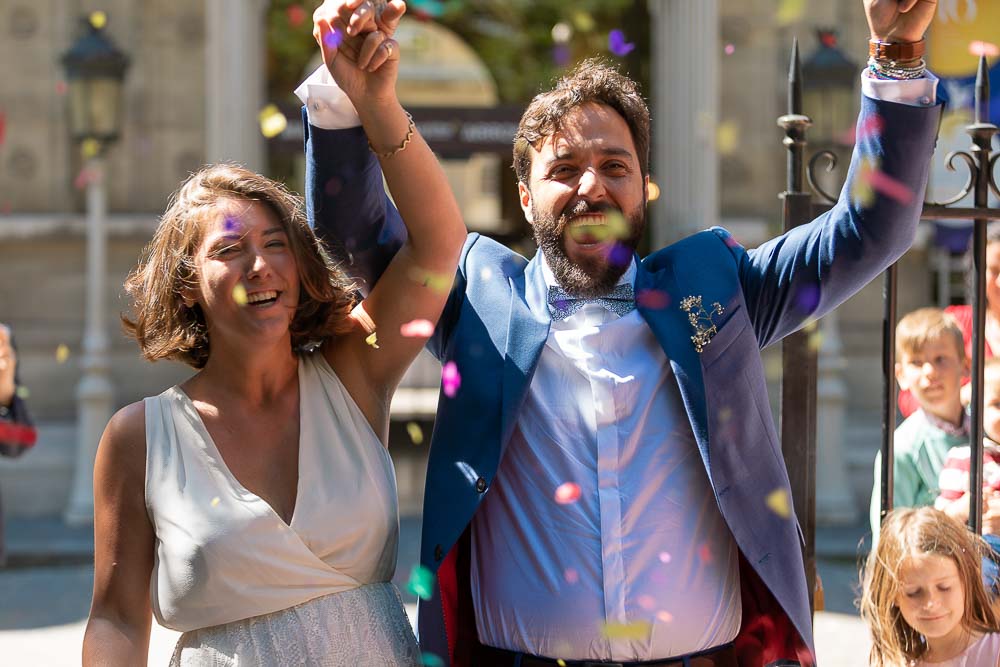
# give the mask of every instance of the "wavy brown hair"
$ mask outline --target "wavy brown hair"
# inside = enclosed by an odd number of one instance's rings
[[[981,578],[981,560],[990,550],[983,539],[943,512],[930,507],[895,509],[887,515],[882,525],[877,545],[869,556],[863,572],[862,595],[859,604],[861,615],[868,625],[873,639],[869,663],[875,667],[902,667],[925,656],[928,648],[925,638],[905,621],[896,603],[900,587],[898,575],[905,561],[914,556],[932,554],[950,558],[956,564],[965,595],[965,606],[961,623],[970,631],[987,633],[1000,631],[1000,623]]]
[[[535,96],[522,116],[514,138],[513,167],[518,181],[528,185],[531,165],[530,147],[538,148],[543,140],[561,130],[562,119],[572,110],[589,102],[609,106],[622,116],[628,126],[636,148],[640,171],[643,178],[648,175],[650,135],[650,117],[648,107],[635,82],[599,58],[592,58],[584,61],[557,82],[552,89]]]
[[[301,288],[298,307],[290,326],[292,347],[297,350],[350,330],[354,324],[348,315],[355,304],[355,286],[335,263],[309,226],[304,214],[301,200],[279,183],[234,164],[218,164],[204,167],[190,176],[172,196],[151,241],[144,250],[137,266],[126,279],[124,288],[131,300],[131,312],[121,316],[126,333],[136,339],[145,358],[151,361],[169,359],[183,362],[195,368],[203,368],[210,354],[210,343],[205,318],[199,305],[185,306],[183,298],[185,291],[198,286],[195,258],[206,232],[206,225],[227,201],[260,202],[273,213],[287,234],[291,251],[296,258]]]

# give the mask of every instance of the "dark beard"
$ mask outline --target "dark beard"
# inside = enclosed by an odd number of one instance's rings
[[[532,204],[533,232],[536,243],[542,252],[559,286],[569,295],[584,298],[595,298],[609,293],[627,269],[642,236],[645,225],[644,209],[640,209],[625,219],[630,235],[618,239],[607,257],[596,257],[579,264],[569,259],[564,246],[563,233],[569,220],[575,216],[593,212],[613,212],[624,213],[613,207],[595,205],[580,201],[556,219],[542,214]]]

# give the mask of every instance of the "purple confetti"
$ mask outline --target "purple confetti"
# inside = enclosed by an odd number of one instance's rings
[[[635,43],[627,42],[623,31],[616,29],[609,32],[609,50],[615,55],[619,57],[623,57],[635,49]]]
[[[339,29],[334,29],[333,31],[326,34],[323,38],[324,43],[327,48],[332,50],[339,47],[343,39],[343,37]]]
[[[608,253],[608,260],[611,264],[619,267],[624,266],[630,262],[632,258],[632,251],[626,246],[622,244],[616,243],[611,248]]]
[[[227,215],[224,219],[224,231],[228,233],[229,232],[237,232],[241,229],[241,224],[238,218],[234,216]]]
[[[565,44],[555,44],[552,49],[552,59],[555,64],[560,67],[565,67],[571,62],[571,54],[569,46]]]
[[[343,187],[342,181],[337,177],[333,177],[324,185],[324,191],[326,196],[333,197],[337,196],[341,191]]]
[[[813,313],[819,304],[821,292],[818,285],[803,285],[797,292],[795,298],[796,306],[800,312],[807,313]]]
[[[461,378],[455,361],[448,361],[442,368],[442,385],[445,395],[450,398],[455,396],[461,384]]]

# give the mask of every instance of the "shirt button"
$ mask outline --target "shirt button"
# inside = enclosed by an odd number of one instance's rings
[[[436,561],[440,562],[444,558],[443,547],[439,544],[435,546],[434,553],[434,557]]]
[[[479,493],[483,493],[487,490],[487,485],[486,481],[483,477],[479,477],[476,482],[476,489]]]

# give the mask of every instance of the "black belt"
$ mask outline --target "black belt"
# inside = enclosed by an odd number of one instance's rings
[[[554,665],[564,665],[568,667],[695,667],[702,665],[716,665],[726,667],[737,665],[735,650],[732,642],[699,652],[660,660],[620,662],[608,661],[562,660],[532,655],[481,645],[475,649],[477,667],[550,667]]]

